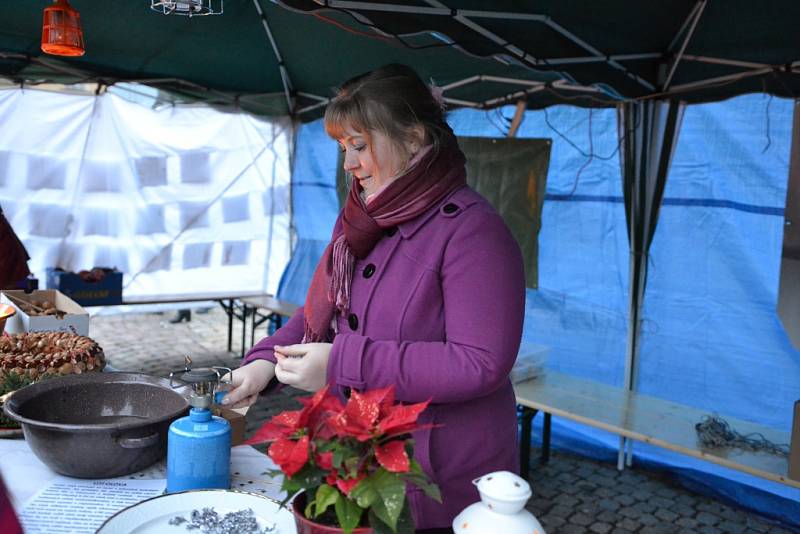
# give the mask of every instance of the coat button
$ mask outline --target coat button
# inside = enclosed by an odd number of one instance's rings
[[[348,323],[350,327],[353,331],[357,330],[358,326],[358,321],[357,317],[354,313],[350,313],[348,316]]]
[[[371,263],[364,268],[363,273],[363,277],[368,279],[369,278],[373,275],[376,269],[375,265]]]
[[[443,208],[444,213],[449,214],[451,214],[455,212],[459,209],[457,205],[452,203],[447,203]]]
[[[397,227],[392,227],[385,230],[385,234],[389,237],[392,237],[397,231]]]

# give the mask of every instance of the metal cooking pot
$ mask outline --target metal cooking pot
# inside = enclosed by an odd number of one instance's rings
[[[184,395],[188,393],[188,387],[173,391],[168,380],[143,374],[129,373],[86,373],[42,381],[20,389],[11,395],[4,405],[4,414],[20,423],[29,446],[41,461],[60,474],[80,478],[108,478],[126,475],[147,467],[166,455],[168,428],[172,421],[188,412],[188,403]]]

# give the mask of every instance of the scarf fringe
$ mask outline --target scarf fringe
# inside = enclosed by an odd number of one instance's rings
[[[332,275],[328,295],[328,299],[342,315],[348,313],[351,293],[351,283],[353,275],[355,262],[355,258],[343,234],[334,242],[332,253]]]
[[[304,335],[301,343],[311,343],[322,342],[326,341],[322,336],[314,332],[311,328],[307,321],[304,321]]]

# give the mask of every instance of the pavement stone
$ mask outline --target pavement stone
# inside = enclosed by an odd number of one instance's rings
[[[559,533],[568,534],[584,534],[588,532],[587,527],[571,523],[563,525],[558,531]]]
[[[696,517],[697,521],[705,525],[714,525],[720,522],[720,517],[716,515],[709,512],[703,511],[698,513]]]
[[[646,526],[653,526],[659,524],[660,520],[653,515],[649,513],[645,513],[640,516],[637,520],[642,524]]]
[[[675,483],[668,475],[635,467],[619,472],[613,462],[600,462],[555,450],[551,452],[549,464],[538,464],[538,451],[534,450],[529,480],[534,492],[526,508],[535,514],[549,534],[576,533],[615,534],[750,533],[789,534],[800,530],[777,524],[758,515],[692,492]],[[234,368],[239,365],[242,339],[240,322],[234,322],[232,352],[227,352],[227,318],[221,308],[212,308],[207,314],[192,313],[192,321],[175,324],[168,323],[172,313],[130,313],[91,316],[90,334],[104,349],[108,361],[115,369],[167,377],[170,371],[183,368],[184,354],[190,354],[196,366],[216,365]],[[248,411],[246,433],[248,437],[271,416],[281,411],[300,407],[297,397],[308,394],[286,387],[274,394],[262,398]],[[266,335],[262,326],[257,332],[256,340]]]
[[[592,517],[589,516],[582,513],[576,513],[571,516],[570,521],[572,523],[586,527],[590,525],[594,522]]]
[[[655,517],[664,522],[673,523],[679,516],[675,512],[662,508],[658,508],[654,514]]]
[[[609,524],[600,522],[594,522],[589,528],[590,532],[598,534],[606,534],[610,532],[613,528],[613,526]]]

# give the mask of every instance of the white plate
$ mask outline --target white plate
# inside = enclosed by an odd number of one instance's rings
[[[201,529],[187,530],[187,522],[180,525],[170,525],[169,521],[179,515],[189,520],[193,510],[201,512],[203,508],[213,508],[221,518],[229,513],[249,509],[253,511],[262,533],[266,527],[276,526],[271,534],[296,534],[296,528],[292,512],[285,508],[281,508],[278,502],[261,495],[233,490],[194,490],[164,495],[148,499],[124,509],[112,516],[102,524],[95,534],[189,534],[201,532]]]

